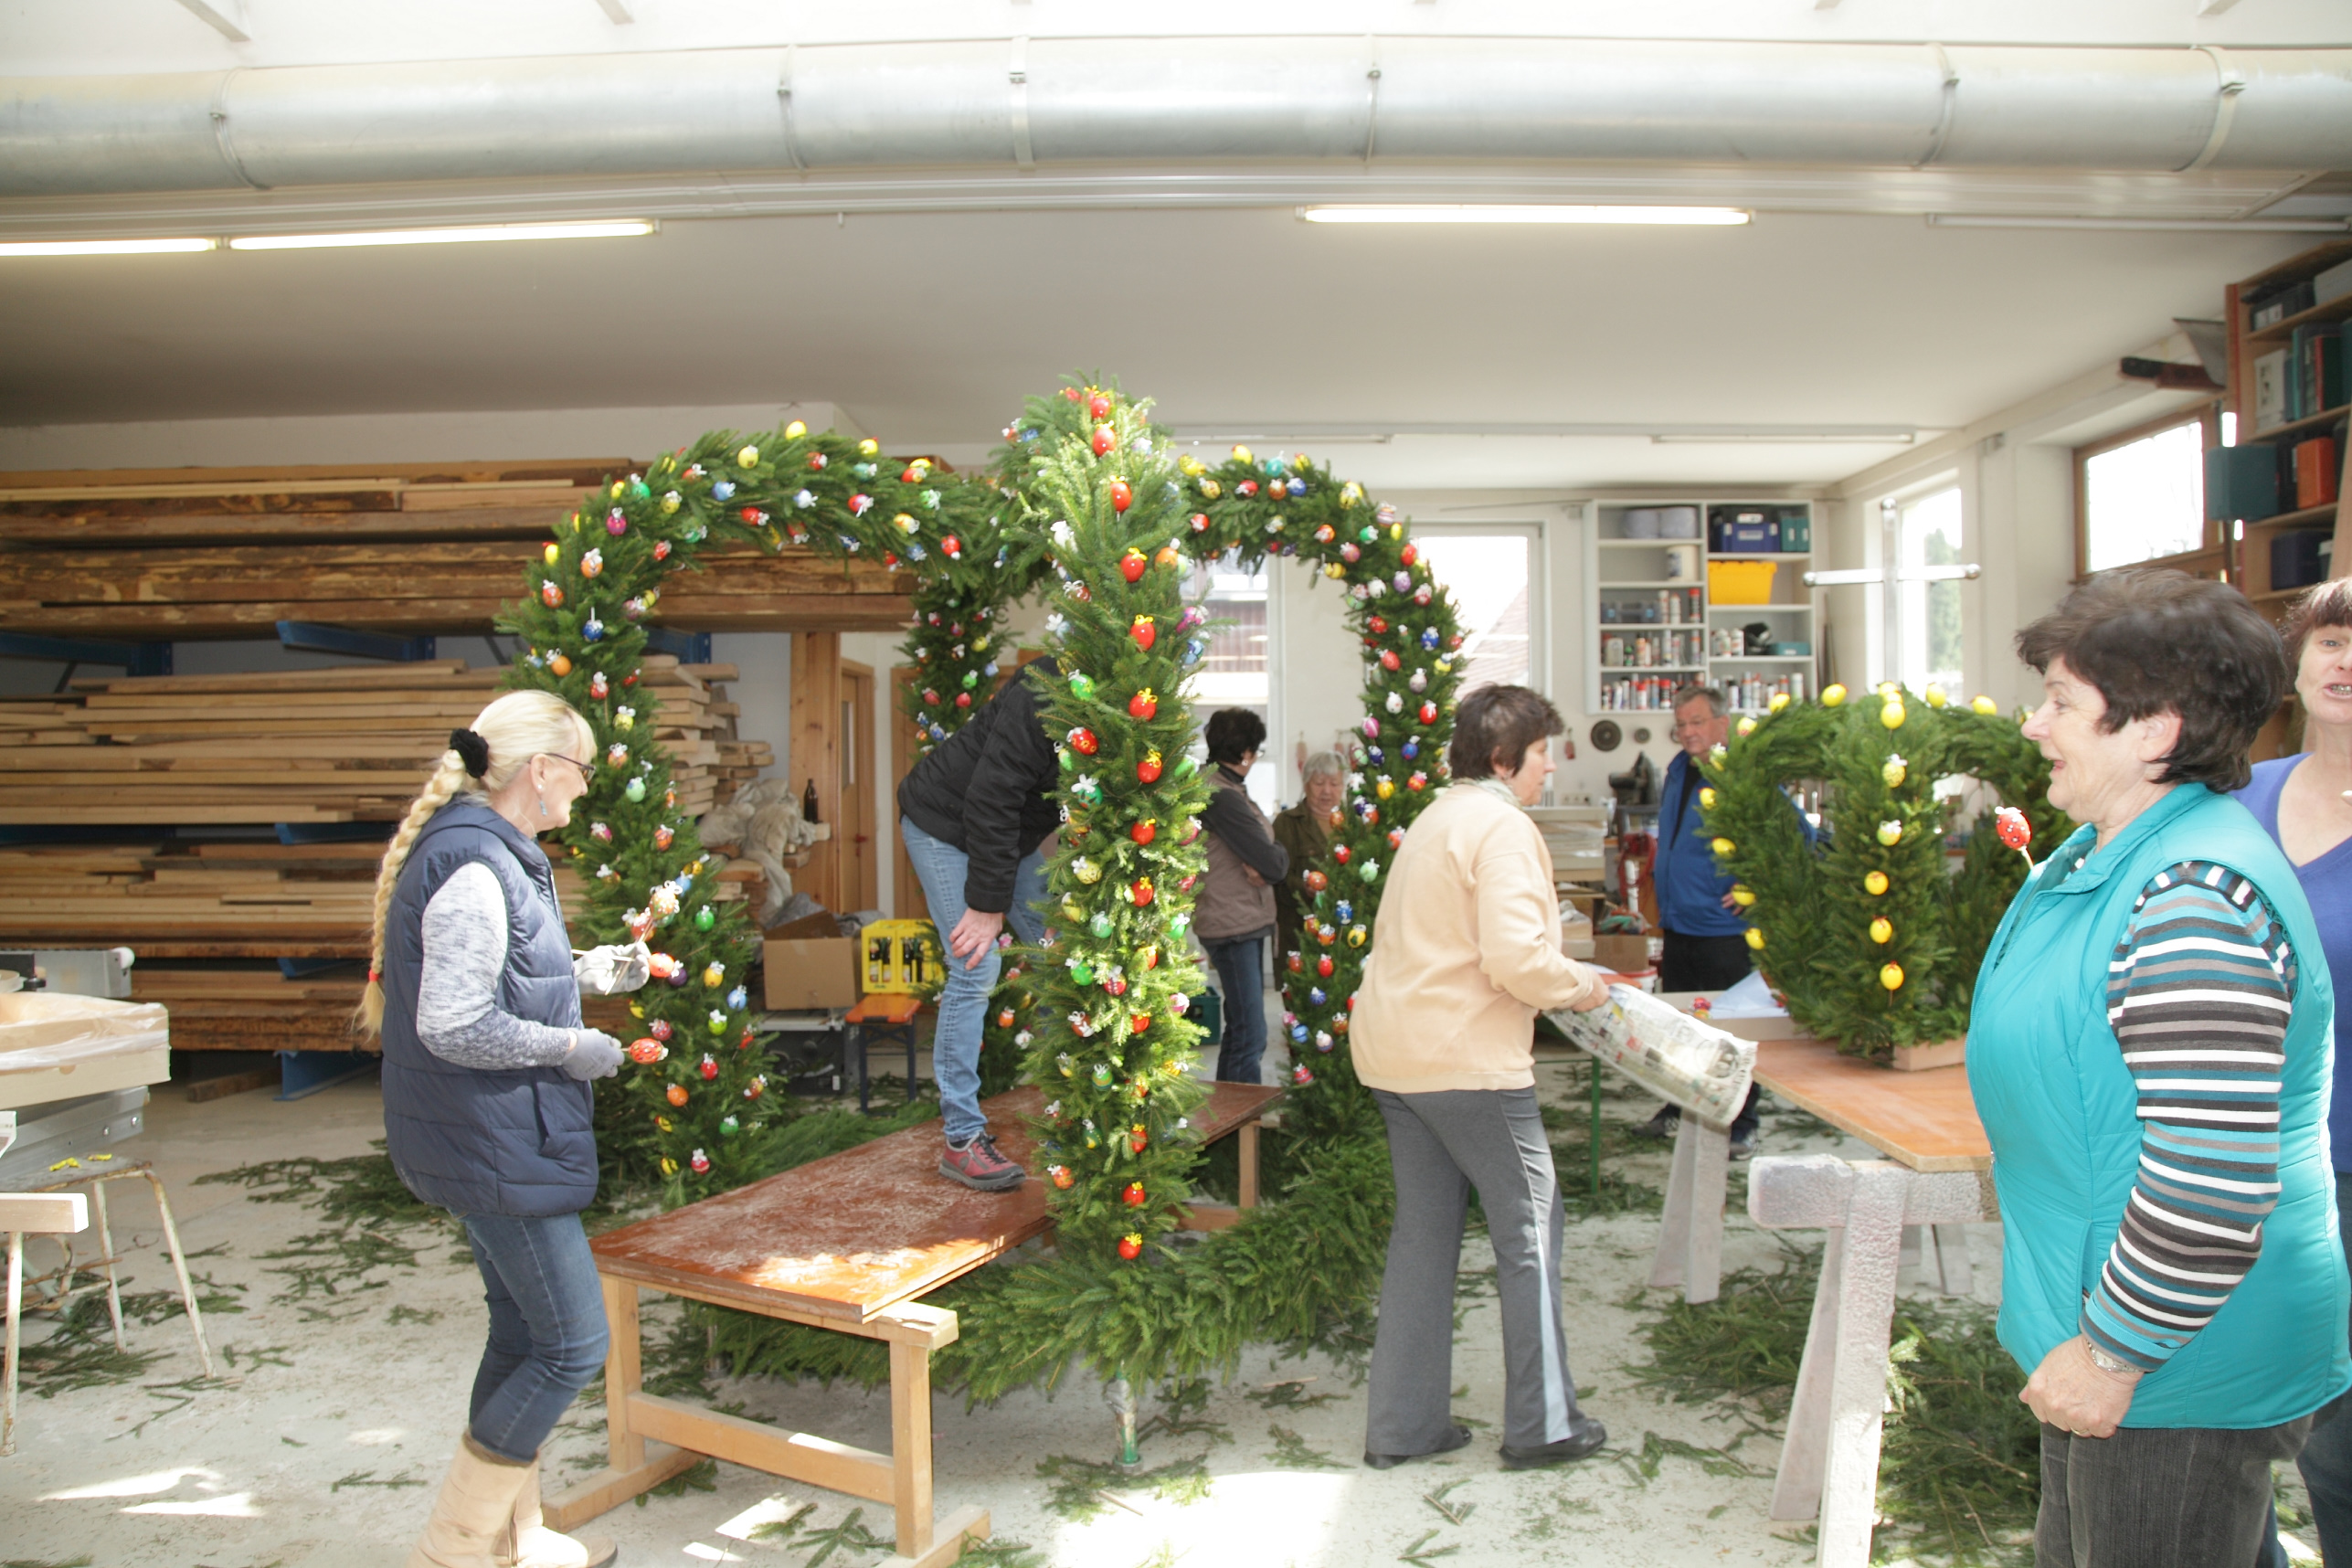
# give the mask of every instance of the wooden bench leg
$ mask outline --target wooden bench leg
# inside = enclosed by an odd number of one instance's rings
[[[1259,1201],[1259,1124],[1254,1120],[1243,1123],[1237,1130],[1238,1147],[1238,1207],[1245,1210],[1255,1207]]]
[[[921,1562],[932,1547],[933,1501],[931,1400],[927,1347],[895,1341],[890,1346],[894,1487],[898,1555]]]
[[[641,1353],[638,1287],[606,1276],[600,1278],[609,1334],[606,1383],[609,1466],[587,1477],[558,1496],[545,1499],[542,1509],[551,1528],[567,1531],[687,1469],[703,1457],[699,1453],[662,1444],[651,1444],[630,1425],[630,1400],[641,1387]]]
[[[1727,1184],[1728,1129],[1707,1127],[1687,1111],[1680,1117],[1661,1221],[1661,1231],[1647,1284],[1654,1287],[1682,1287],[1686,1302],[1696,1304],[1715,1300],[1719,1293],[1722,1213]]]

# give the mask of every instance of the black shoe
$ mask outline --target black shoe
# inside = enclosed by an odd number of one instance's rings
[[[1728,1150],[1729,1158],[1733,1160],[1746,1160],[1753,1155],[1760,1144],[1760,1130],[1754,1127],[1741,1128],[1736,1122],[1730,1130]]]
[[[1363,1456],[1363,1464],[1376,1470],[1385,1470],[1416,1458],[1455,1451],[1467,1446],[1471,1441],[1471,1434],[1466,1426],[1456,1425],[1449,1427],[1447,1434],[1437,1446],[1423,1454],[1408,1455],[1378,1454],[1367,1449]]]
[[[1516,1448],[1505,1444],[1500,1450],[1505,1469],[1514,1470],[1531,1469],[1584,1457],[1600,1448],[1608,1437],[1603,1423],[1579,1414],[1573,1421],[1573,1436],[1532,1448]]]
[[[1634,1136],[1670,1142],[1678,1134],[1680,1112],[1679,1107],[1670,1104],[1662,1107],[1647,1121],[1632,1129]]]

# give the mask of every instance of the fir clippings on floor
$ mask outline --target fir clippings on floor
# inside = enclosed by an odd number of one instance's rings
[[[1090,1375],[969,1410],[953,1390],[935,1395],[937,1514],[985,1507],[994,1535],[963,1562],[1033,1568],[1355,1568],[1391,1563],[1474,1568],[1540,1563],[1804,1564],[1814,1558],[1809,1526],[1767,1517],[1782,1416],[1811,1292],[1782,1271],[1806,1268],[1817,1236],[1774,1236],[1746,1220],[1742,1168],[1734,1166],[1723,1250],[1736,1312],[1679,1308],[1674,1292],[1646,1288],[1669,1148],[1633,1135],[1655,1103],[1614,1077],[1604,1077],[1603,1188],[1590,1191],[1586,1065],[1548,1053],[1537,1069],[1571,1215],[1563,1266],[1570,1347],[1582,1400],[1611,1430],[1606,1448],[1573,1467],[1510,1473],[1497,1455],[1502,1385],[1492,1254],[1476,1223],[1463,1251],[1453,1365],[1457,1414],[1475,1437],[1461,1452],[1376,1473],[1362,1466],[1364,1354],[1250,1352],[1234,1377],[1154,1388],[1144,1400],[1141,1468],[1119,1469],[1114,1420]],[[221,1375],[201,1379],[150,1210],[138,1197],[117,1202],[117,1240],[128,1239],[129,1354],[114,1351],[98,1291],[66,1318],[28,1319],[16,1456],[0,1462],[0,1564],[88,1564],[91,1568],[359,1568],[404,1561],[454,1446],[484,1328],[479,1281],[458,1229],[382,1183],[380,1097],[364,1081],[286,1105],[258,1093],[193,1106],[180,1086],[158,1087],[145,1135],[120,1154],[155,1160],[171,1185]],[[707,1465],[585,1527],[616,1538],[627,1565],[734,1562],[866,1568],[892,1552],[891,1510],[730,1465]],[[647,1297],[648,1376],[752,1417],[880,1451],[889,1447],[888,1391],[715,1376],[675,1327],[675,1307]],[[1990,1415],[1961,1439],[1986,1451],[1989,1490],[1883,1487],[1880,1562],[2029,1562],[2000,1478],[2001,1412],[1977,1391]],[[604,1461],[599,1387],[570,1410],[546,1456],[549,1493]],[[1764,1152],[1870,1151],[1766,1100]],[[1978,1298],[1997,1294],[1998,1227],[1969,1226]],[[1909,1285],[1905,1305],[1934,1325],[1971,1310]],[[1967,1343],[1934,1397],[1980,1376]],[[32,1243],[28,1269],[55,1266],[46,1243]],[[1912,1463],[1949,1470],[1948,1452]]]

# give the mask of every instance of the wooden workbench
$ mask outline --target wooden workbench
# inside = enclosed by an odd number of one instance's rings
[[[566,1531],[687,1468],[706,1455],[893,1506],[898,1552],[883,1568],[929,1568],[955,1562],[965,1540],[988,1536],[987,1510],[971,1507],[934,1526],[929,1354],[958,1339],[957,1314],[916,1299],[1050,1228],[1046,1185],[1036,1176],[1010,1192],[978,1192],[940,1177],[938,1125],[927,1122],[598,1237],[593,1243],[612,1340],[607,1366],[608,1466],[546,1505],[551,1523]],[[641,1386],[638,1293],[646,1289],[887,1342],[890,1348],[893,1453],[882,1455],[649,1393]],[[1257,1202],[1257,1124],[1282,1089],[1217,1082],[1192,1119],[1203,1144],[1231,1134],[1241,1138],[1240,1209]],[[1028,1168],[1036,1162],[1031,1119],[1042,1115],[1043,1095],[1025,1087],[983,1102],[1001,1153]],[[1197,1204],[1187,1215],[1189,1228],[1222,1228],[1238,1218],[1238,1209]]]

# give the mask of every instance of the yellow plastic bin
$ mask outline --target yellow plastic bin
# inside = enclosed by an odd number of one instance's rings
[[[885,919],[869,923],[861,930],[863,982],[865,993],[928,996],[944,983],[943,950],[932,922],[922,919]]]
[[[1708,593],[1711,605],[1758,605],[1771,603],[1777,563],[1769,561],[1711,561],[1708,563]]]

